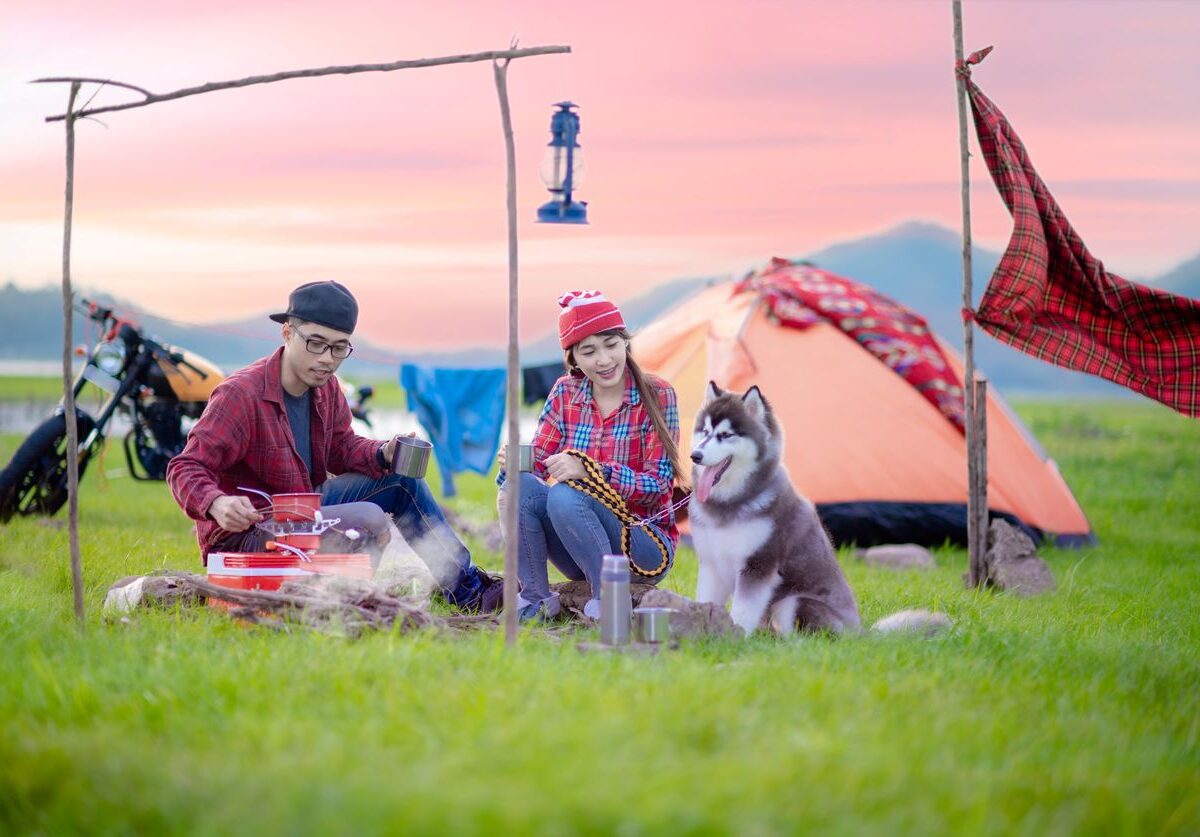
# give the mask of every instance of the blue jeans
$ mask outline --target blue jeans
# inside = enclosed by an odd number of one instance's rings
[[[351,472],[328,480],[320,488],[322,507],[365,502],[374,504],[390,515],[408,543],[429,568],[442,587],[444,595],[453,606],[470,607],[476,605],[486,583],[477,567],[472,564],[469,551],[448,524],[426,483],[422,480],[390,474],[380,478],[373,478]]]
[[[522,472],[520,485],[519,536],[519,578],[522,586],[521,597],[530,602],[538,602],[549,597],[548,560],[569,580],[586,579],[591,586],[593,598],[598,598],[601,557],[606,554],[620,554],[622,525],[615,515],[597,500],[563,483],[548,486],[531,473]],[[637,566],[650,570],[657,568],[662,560],[659,550],[643,528],[635,527],[631,534],[632,559]],[[674,547],[660,528],[652,526],[668,547],[670,561],[659,574],[649,577],[637,575],[633,579],[656,584],[667,574],[673,561]]]

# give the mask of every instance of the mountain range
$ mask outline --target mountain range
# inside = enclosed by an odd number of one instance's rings
[[[884,232],[825,247],[815,252],[791,256],[867,284],[921,313],[933,329],[961,350],[961,241],[958,232],[927,223],[909,222]],[[199,354],[230,370],[265,354],[278,339],[278,326],[261,317],[205,326],[183,325],[138,309],[137,305],[94,291],[80,294],[125,311],[138,311],[137,319],[149,333]],[[0,360],[52,361],[61,356],[61,294],[56,287],[25,291],[10,283],[0,289]],[[997,388],[1007,392],[1074,394],[1114,394],[1126,391],[1094,377],[1066,371],[1024,355],[977,330],[976,361]],[[440,366],[499,366],[505,363],[505,350],[499,346],[470,347],[452,351],[404,354],[356,339],[356,351],[343,368],[349,379],[393,378],[400,363],[409,362]],[[635,331],[669,308],[720,277],[696,277],[665,282],[636,297],[618,300],[630,328]],[[1200,259],[1200,254],[1147,284],[1185,296],[1200,298]],[[522,346],[522,363],[552,362],[560,357],[555,334],[549,333]],[[974,297],[978,300],[1000,257],[996,252],[977,247],[973,251]],[[77,314],[74,327],[80,338],[88,333],[84,319]],[[763,264],[772,256],[789,254],[763,254]]]

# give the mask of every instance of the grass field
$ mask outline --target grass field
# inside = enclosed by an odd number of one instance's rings
[[[354,641],[242,628],[207,610],[139,614],[132,624],[107,624],[98,613],[105,589],[118,577],[164,567],[198,569],[194,541],[163,485],[100,476],[123,465],[116,455],[87,475],[81,514],[89,618],[85,636],[72,623],[66,532],[54,521],[20,519],[0,534],[0,833],[354,833],[712,833],[1197,834],[1200,819],[1200,424],[1142,402],[1017,405],[1077,493],[1101,541],[1094,550],[1043,552],[1060,585],[1056,593],[1032,600],[963,590],[964,552],[939,549],[934,571],[902,575],[842,559],[867,621],[904,607],[929,606],[949,612],[957,627],[943,638],[863,637],[703,641],[651,659],[580,655],[573,644],[530,630],[511,651],[492,633],[468,638],[382,634]],[[482,519],[492,507],[489,482],[463,478],[459,510]],[[666,586],[691,594],[695,559],[685,551]],[[0,461],[6,461],[17,439],[0,437]],[[477,551],[479,561],[495,568],[499,556]]]
[[[61,378],[46,376],[20,375],[0,375],[0,403],[9,402],[38,402],[52,405],[60,400],[63,394]],[[367,406],[374,409],[405,409],[405,395],[397,380],[365,380],[355,381],[356,385],[370,384],[375,391]],[[100,391],[88,385],[86,388],[87,396],[95,399]]]

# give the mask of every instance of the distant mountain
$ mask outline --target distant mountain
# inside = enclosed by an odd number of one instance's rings
[[[821,267],[870,285],[919,312],[942,337],[961,350],[963,335],[961,316],[961,242],[958,233],[935,225],[912,221],[879,234],[835,244],[801,257]],[[61,354],[61,294],[53,287],[26,292],[10,284],[0,289],[0,360],[53,360]],[[150,333],[197,353],[231,370],[269,352],[278,341],[278,327],[261,317],[207,326],[185,326],[143,312],[137,318]],[[1070,372],[1026,356],[976,330],[976,356],[978,365],[998,388],[1006,392],[1051,392],[1065,394],[1115,394],[1128,392],[1095,377]],[[356,340],[356,351],[343,367],[348,379],[393,378],[402,361],[440,366],[502,366],[506,359],[502,346],[473,347],[452,351],[405,354]],[[634,331],[717,279],[687,278],[663,283],[634,298],[618,300],[628,324]],[[1200,298],[1200,259],[1200,255],[1150,283],[1179,294]],[[550,362],[561,357],[555,333],[551,332],[522,346],[523,364]],[[973,290],[976,304],[1000,258],[993,250],[973,249]],[[137,311],[136,305],[98,295],[119,310]],[[83,318],[76,316],[75,330],[80,342],[86,333]],[[775,254],[763,254],[762,265]]]
[[[1158,278],[1154,283],[1155,286],[1173,293],[1200,300],[1200,254]]]
[[[279,342],[279,326],[261,316],[223,323],[195,326],[176,323],[141,310],[136,304],[101,293],[87,292],[81,295],[128,315],[154,337],[192,351],[231,371],[271,351]],[[9,283],[0,289],[0,360],[54,361],[61,357],[62,323],[61,292],[54,286],[28,291]],[[343,365],[343,375],[350,379],[394,378],[401,363],[407,362],[446,367],[471,366],[502,366],[506,361],[506,349],[501,346],[468,347],[459,350],[401,353],[356,338],[354,354]],[[635,330],[712,280],[683,278],[660,285],[630,300],[619,300],[628,325]],[[556,334],[552,332],[522,347],[522,364],[531,364],[562,359]],[[95,326],[76,313],[72,328],[77,345],[95,334]]]
[[[101,293],[88,292],[80,295],[113,308],[135,320],[145,331],[156,338],[198,354],[230,371],[270,352],[279,341],[279,326],[262,317],[207,326],[182,325],[141,310],[136,304]],[[62,299],[60,290],[53,287],[24,291],[10,282],[0,290],[0,360],[47,360],[60,358],[62,349]],[[356,352],[346,364],[350,377],[393,377],[399,360],[395,352],[356,340]],[[73,333],[76,345],[95,338],[98,326],[76,313],[73,319]]]
[[[877,235],[830,246],[804,257],[818,266],[868,285],[916,310],[940,336],[961,352],[963,344],[962,307],[962,246],[960,233],[929,223],[909,222]],[[1005,393],[1050,392],[1065,394],[1123,394],[1129,391],[1096,377],[1066,370],[1023,354],[976,328],[975,333],[975,364],[986,374],[993,385]],[[1001,256],[996,252],[977,247],[972,249],[973,305],[977,304]]]

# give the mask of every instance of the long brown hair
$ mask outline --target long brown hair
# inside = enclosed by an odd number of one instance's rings
[[[602,337],[614,335],[624,340],[626,348],[626,366],[634,382],[644,409],[648,414],[674,470],[675,484],[686,490],[687,483],[681,463],[678,445],[669,430],[657,393],[644,372],[633,358],[630,348],[631,334],[625,329],[614,329],[598,333]],[[574,345],[564,351],[564,361],[567,368],[572,374],[580,371],[575,361]]]

